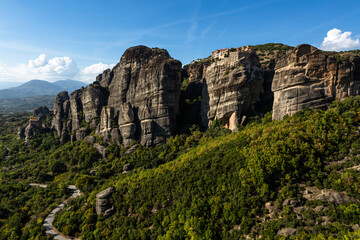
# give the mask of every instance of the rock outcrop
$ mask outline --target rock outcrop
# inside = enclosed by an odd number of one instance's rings
[[[63,143],[69,139],[69,122],[68,122],[70,106],[69,96],[67,92],[63,91],[58,94],[55,98],[54,106],[53,110],[54,112],[54,116],[52,122],[52,128],[56,130],[61,142]]]
[[[126,50],[120,61],[112,70],[108,69],[97,77],[97,81],[85,88],[73,92],[70,97],[66,92],[59,93],[55,100],[54,107],[54,118],[51,126],[56,129],[61,141],[74,140],[82,140],[93,130],[105,140],[113,142],[118,145],[130,146],[135,139],[145,146],[158,145],[174,133],[179,106],[179,101],[181,70],[181,63],[171,58],[167,51],[155,48],[151,49],[144,46],[137,46]]]
[[[246,112],[252,112],[254,109],[254,105],[260,101],[260,95],[264,92],[263,85],[263,74],[259,60],[255,52],[249,50],[247,51],[239,51],[229,52],[229,56],[214,62],[206,68],[202,89],[201,118],[203,126],[209,127],[214,119],[219,119],[223,125],[233,131],[237,130],[237,125],[240,124],[242,117]]]
[[[316,108],[326,108],[335,99],[343,99],[349,96],[359,95],[360,91],[360,57],[352,53],[346,53],[324,52],[312,46],[303,44],[297,47],[292,51],[285,55],[277,61],[275,69],[275,75],[272,84],[272,91],[274,92],[273,119],[278,120],[282,119],[286,114],[291,115],[307,107]]]
[[[33,116],[36,117],[37,117],[41,120],[47,119],[45,118],[52,112],[45,106],[41,106],[37,108],[33,111]]]
[[[114,187],[110,187],[100,192],[96,195],[96,211],[97,215],[103,214],[105,218],[111,215],[114,211],[115,210],[111,203],[110,199],[115,190]]]
[[[19,129],[18,127],[17,139],[21,139],[25,138],[25,128],[24,127],[20,127]]]
[[[178,120],[181,131],[187,131],[193,124],[200,125],[201,123],[200,112],[201,108],[202,88],[206,68],[211,64],[212,58],[202,60],[201,62],[194,62],[190,64],[183,67],[182,76],[182,85],[180,97],[180,113]]]
[[[344,204],[348,202],[359,202],[354,198],[349,196],[344,192],[338,192],[331,189],[323,189],[321,190],[315,187],[305,187],[305,191],[303,193],[303,197],[308,200],[319,200],[332,203],[339,204],[339,205]]]
[[[110,92],[109,101],[109,106],[114,109],[114,113],[124,144],[129,145],[134,140],[140,140],[140,143],[145,146],[156,145],[162,142],[174,132],[179,105],[179,99],[181,75],[181,64],[179,61],[172,59],[166,50],[158,49],[151,49],[144,46],[139,46],[128,49],[121,58],[120,63],[113,68],[114,75],[109,88]]]

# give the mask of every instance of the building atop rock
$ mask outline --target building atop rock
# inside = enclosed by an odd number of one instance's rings
[[[145,146],[157,146],[186,126],[192,126],[193,122],[206,128],[217,118],[223,126],[234,131],[251,115],[255,115],[262,111],[273,109],[273,119],[281,119],[287,114],[291,115],[307,107],[326,108],[335,99],[339,99],[360,94],[360,57],[350,53],[334,53],[324,52],[309,45],[300,45],[266,64],[261,65],[257,53],[249,46],[213,50],[211,57],[197,61],[183,67],[179,61],[171,58],[167,50],[142,46],[138,46],[127,49],[114,69],[108,69],[98,76],[93,84],[75,91],[70,95],[66,92],[59,93],[55,98],[52,128],[56,130],[61,142],[80,140],[84,139],[92,132],[109,142],[127,147],[136,141]],[[185,86],[180,93],[182,79]]]
[[[29,124],[24,128],[19,128],[17,136],[18,139],[24,139],[24,142],[27,143],[31,140],[32,136],[33,137],[44,130],[43,128],[41,119],[38,117],[31,117],[28,122]]]
[[[212,58],[217,59],[222,59],[226,57],[229,53],[229,48],[224,48],[226,49],[218,49],[212,52]]]
[[[42,127],[42,120],[41,122],[40,118],[30,118],[29,121],[29,125],[33,127],[43,128]]]
[[[250,49],[247,45],[246,47],[236,48],[230,49],[227,56],[211,63],[206,69],[203,75],[202,95],[201,110],[200,109],[201,122],[204,127],[209,127],[215,119],[219,119],[223,126],[233,131],[237,131],[237,125],[240,124],[244,114],[254,111],[255,106],[260,100],[260,95],[264,92],[263,85],[263,74],[259,60],[255,52]]]

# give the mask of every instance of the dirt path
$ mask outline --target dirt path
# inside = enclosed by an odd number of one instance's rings
[[[52,225],[54,218],[55,214],[59,211],[64,208],[64,207],[70,200],[75,198],[79,196],[80,194],[80,190],[79,190],[73,185],[69,185],[68,188],[73,191],[73,194],[67,199],[62,203],[52,210],[48,216],[46,218],[43,224],[44,227],[47,235],[50,235],[54,237],[54,239],[63,240],[74,239],[72,238],[64,235],[60,232]],[[46,188],[48,186],[45,184],[41,184],[31,183],[30,186]]]

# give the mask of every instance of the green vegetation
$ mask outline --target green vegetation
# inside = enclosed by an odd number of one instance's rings
[[[304,205],[318,205],[302,197],[303,185],[334,189],[338,191],[344,191],[356,198],[360,198],[359,172],[329,167],[328,162],[337,162],[349,154],[349,149],[359,149],[360,139],[356,132],[360,119],[360,97],[349,99],[341,103],[336,102],[330,110],[324,112],[319,110],[305,110],[282,121],[271,122],[271,114],[267,114],[262,120],[253,122],[237,133],[231,134],[225,131],[217,123],[204,134],[195,129],[190,136],[177,136],[168,140],[166,144],[159,148],[140,148],[133,155],[117,157],[103,169],[113,169],[107,180],[98,179],[94,191],[74,202],[70,211],[62,211],[56,218],[56,226],[63,230],[71,228],[72,232],[88,239],[238,239],[246,236],[253,237],[261,235],[266,239],[277,239],[279,230],[286,227],[296,227],[298,236],[304,239],[335,236],[340,238],[358,234],[353,232],[351,226],[359,222],[359,204],[355,202],[343,205],[321,202],[327,208],[322,212],[315,212],[312,208],[302,210],[300,221],[291,207],[280,204],[287,198],[297,199]],[[116,193],[111,197],[117,213],[107,219],[94,215],[95,193],[111,185],[116,186]],[[272,219],[266,218],[265,202],[272,202],[277,206],[278,216]],[[128,162],[138,163],[132,173],[118,175],[121,166]],[[68,216],[73,216],[78,221],[75,227],[67,223]],[[329,216],[329,223],[321,225],[323,216]],[[353,162],[359,161],[354,157]],[[314,226],[315,220],[319,224]]]
[[[293,50],[294,48],[294,47],[286,45],[279,43],[269,43],[265,44],[253,45],[250,46],[253,50],[258,51],[263,51],[267,50],[268,51],[272,51],[276,50],[281,51]]]
[[[82,141],[60,145],[54,132],[45,132],[35,138],[27,145],[16,139],[15,126],[26,124],[26,115],[0,117],[0,168],[0,239],[46,239],[42,223],[48,212],[69,195],[66,185],[75,184],[84,194],[70,202],[68,206],[56,215],[55,226],[64,233],[84,239],[233,239],[256,238],[261,235],[263,239],[285,239],[278,235],[279,230],[286,228],[295,228],[298,239],[357,239],[360,232],[352,230],[360,221],[360,205],[357,200],[339,204],[330,201],[306,199],[304,193],[305,187],[346,192],[349,198],[360,199],[360,172],[351,168],[360,164],[360,139],[359,135],[360,113],[360,97],[353,97],[341,102],[335,102],[328,111],[306,109],[281,121],[271,121],[271,113],[267,113],[262,119],[255,119],[236,133],[232,133],[216,120],[205,133],[194,125],[188,135],[178,135],[168,139],[162,146],[153,148],[139,147],[133,154],[125,155],[127,149],[112,145],[107,148],[107,159],[102,159],[92,146]],[[107,219],[95,214],[95,194],[110,186],[114,186],[116,190],[111,199],[116,212]],[[49,187],[45,189],[27,186],[31,182],[48,183]],[[122,169],[129,162],[135,167],[125,175]],[[294,204],[284,203],[294,199]],[[12,130],[2,126],[12,126]],[[293,235],[288,239],[297,239]]]
[[[256,52],[259,57],[260,63],[263,65],[267,65],[269,64],[271,59],[276,59],[279,57],[283,56],[287,51],[295,49],[294,48],[294,47],[286,45],[279,43],[267,43],[269,44],[253,45],[249,46]]]
[[[189,78],[184,78],[181,84],[181,91],[185,91],[189,84]]]

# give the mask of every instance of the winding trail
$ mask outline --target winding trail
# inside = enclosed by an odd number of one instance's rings
[[[75,239],[68,236],[66,236],[60,232],[52,225],[54,218],[55,214],[59,211],[64,208],[64,207],[70,200],[75,198],[79,196],[80,194],[80,190],[75,187],[75,185],[69,185],[68,187],[73,193],[71,196],[62,203],[52,210],[48,216],[46,218],[43,224],[44,227],[46,232],[46,235],[50,235],[54,237],[54,239],[62,240]],[[31,183],[30,186],[46,188],[47,186],[48,185],[44,184]]]

